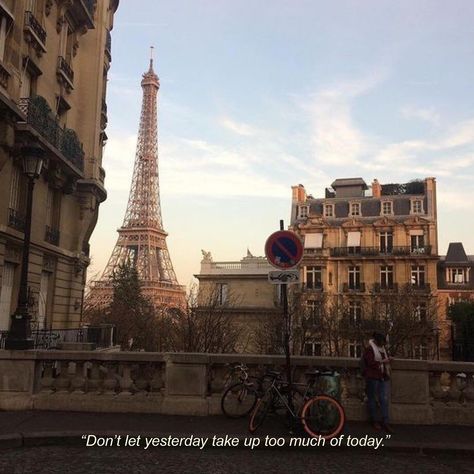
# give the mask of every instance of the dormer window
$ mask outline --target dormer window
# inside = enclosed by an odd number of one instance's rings
[[[393,215],[393,202],[391,201],[382,201],[381,204],[381,215]]]
[[[455,284],[460,284],[469,283],[469,268],[448,268],[447,271],[447,279],[448,283]]]
[[[424,213],[423,206],[423,200],[419,199],[415,199],[411,200],[411,214],[422,214]]]
[[[302,205],[298,206],[298,219],[304,219],[308,217],[309,213],[309,206],[307,205]]]
[[[349,215],[352,216],[361,216],[361,204],[358,202],[351,202],[349,205]]]
[[[324,204],[324,217],[334,217],[334,205],[332,204]]]

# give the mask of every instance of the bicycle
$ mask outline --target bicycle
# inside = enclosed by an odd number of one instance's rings
[[[321,371],[308,372],[304,375],[310,376],[307,384],[289,384],[281,380],[281,374],[273,371],[266,375],[272,378],[269,387],[261,393],[249,419],[249,432],[254,433],[262,425],[269,411],[276,406],[283,406],[291,421],[300,421],[306,433],[313,437],[319,437],[327,439],[337,436],[343,429],[345,422],[345,415],[343,407],[337,400],[321,391],[316,383],[317,379],[322,376],[334,376],[334,371],[321,372]],[[292,402],[294,401],[293,393],[297,393],[301,398],[301,411],[290,406],[287,394],[289,390]]]
[[[228,417],[234,419],[244,417],[250,413],[254,408],[257,402],[258,391],[261,386],[261,378],[250,376],[248,372],[248,367],[242,363],[236,365],[232,368],[232,372],[228,379],[233,379],[237,371],[239,381],[229,386],[224,392],[221,398],[221,408],[223,413]]]

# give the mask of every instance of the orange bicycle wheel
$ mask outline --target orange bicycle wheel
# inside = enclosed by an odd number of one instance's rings
[[[338,401],[331,397],[326,395],[318,395],[308,400],[303,407],[301,414],[301,420],[306,432],[313,437],[319,437],[327,439],[337,436],[343,429],[345,421],[345,415],[343,407]]]
[[[249,429],[250,433],[255,433],[258,428],[262,425],[266,417],[272,403],[272,399],[271,396],[266,396],[266,397],[258,399],[254,409],[251,414],[249,422]]]

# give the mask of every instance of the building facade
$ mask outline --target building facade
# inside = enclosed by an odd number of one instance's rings
[[[461,242],[455,242],[449,244],[446,256],[441,256],[438,265],[438,289],[440,336],[441,358],[448,360],[453,359],[460,360],[464,351],[462,345],[463,343],[459,340],[456,328],[449,316],[449,306],[455,303],[462,302],[474,302],[474,255],[467,255]],[[474,340],[469,342],[474,345]]]
[[[359,357],[367,337],[373,329],[385,330],[392,338],[392,346],[397,346],[398,355],[417,358],[438,358],[439,352],[436,308],[438,247],[437,233],[436,178],[402,184],[381,184],[374,179],[370,190],[362,178],[335,179],[323,198],[315,198],[307,194],[303,185],[292,186],[291,229],[298,233],[304,243],[304,256],[300,267],[302,283],[299,297],[314,321],[313,329],[304,343],[306,354],[317,354]]]
[[[82,301],[89,256],[89,239],[97,221],[99,205],[106,197],[102,164],[102,151],[106,140],[107,108],[105,99],[107,75],[111,59],[111,31],[118,0],[95,1],[91,0],[0,0],[0,330],[8,330],[11,314],[15,311],[19,286],[22,249],[25,223],[25,192],[26,180],[21,167],[22,150],[27,146],[41,147],[45,153],[45,164],[34,189],[29,273],[28,280],[33,328],[71,328],[80,326]]]
[[[200,273],[195,275],[199,282],[198,305],[204,308],[211,301],[226,308],[226,313],[232,316],[231,320],[241,327],[240,339],[237,345],[239,352],[268,352],[272,341],[268,334],[274,321],[281,319],[281,311],[278,286],[271,284],[268,280],[268,273],[276,269],[267,262],[266,257],[256,257],[249,253],[239,261],[233,261],[217,262],[212,259],[211,252],[203,252]]]

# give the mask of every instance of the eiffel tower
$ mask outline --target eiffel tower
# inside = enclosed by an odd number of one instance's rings
[[[129,264],[136,268],[141,285],[142,293],[152,301],[155,307],[182,307],[185,301],[185,287],[178,284],[166,243],[167,234],[163,229],[159,191],[157,118],[157,96],[160,85],[159,80],[153,69],[153,57],[151,57],[149,69],[143,76],[141,83],[143,97],[133,176],[127,208],[122,226],[118,231],[118,240],[100,280],[92,283],[89,294],[86,298],[86,305],[90,307],[104,306],[110,302],[113,294],[112,277],[120,265]]]

